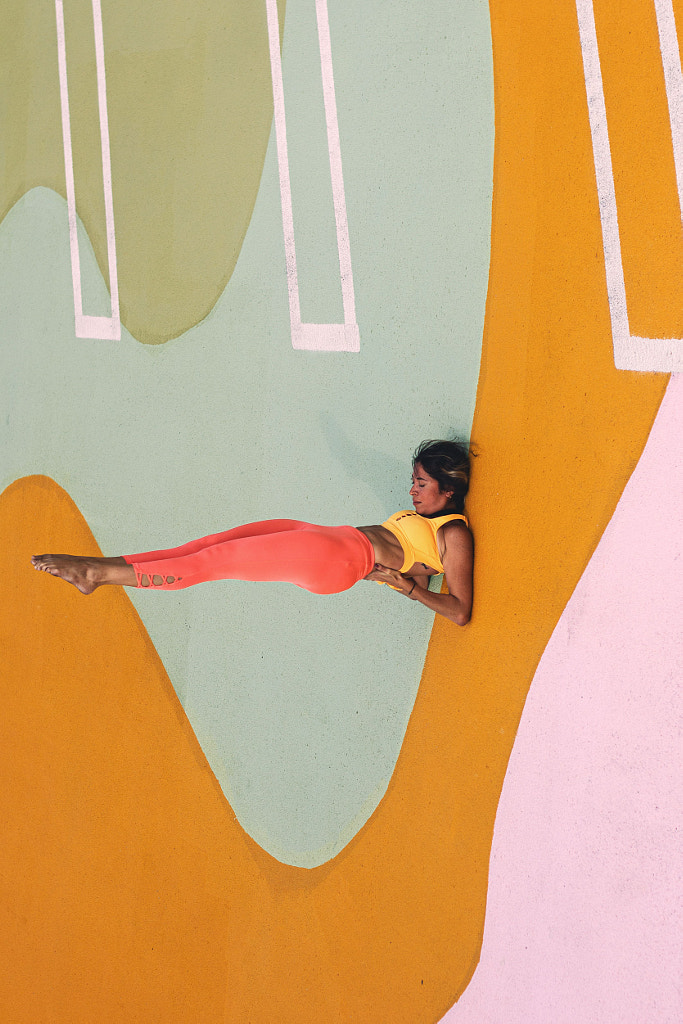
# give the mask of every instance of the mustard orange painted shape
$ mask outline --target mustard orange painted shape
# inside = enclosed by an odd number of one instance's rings
[[[28,477],[14,483],[0,498],[0,530],[12,541],[2,549],[2,637],[5,695],[1,742],[8,770],[0,799],[0,813],[10,839],[0,850],[0,869],[8,890],[0,908],[0,942],[17,970],[1,984],[0,1004],[10,1020],[165,1020],[234,1020],[370,1020],[379,1005],[403,1005],[410,990],[428,1007],[451,973],[451,935],[477,917],[485,879],[487,836],[481,828],[459,836],[457,802],[424,800],[425,774],[383,804],[368,835],[358,837],[332,864],[310,871],[288,867],[270,858],[243,832],[218,788],[153,647],[124,590],[103,587],[91,598],[29,566],[31,553],[52,549],[99,553],[89,529],[67,494],[47,477]],[[479,885],[452,876],[457,863],[475,856]],[[444,907],[444,884],[460,898]]]
[[[6,674],[2,745],[9,771],[0,809],[10,837],[0,854],[7,895],[1,905],[0,940],[15,969],[0,997],[7,1019],[76,1021],[316,1022],[435,1022],[462,992],[477,962],[483,929],[489,851],[497,802],[519,717],[536,664],[642,450],[666,384],[666,377],[618,372],[613,367],[596,193],[574,4],[495,2],[491,5],[496,80],[497,126],[492,262],[481,377],[473,434],[480,450],[469,508],[477,538],[476,601],[472,623],[463,630],[437,620],[415,706],[389,791],[369,822],[335,860],[310,872],[278,864],[246,837],[220,794],[151,644],[124,593],[104,587],[90,599],[27,567],[36,548],[95,551],[93,538],[67,495],[45,477],[19,480],[1,498],[3,604],[2,637]]]

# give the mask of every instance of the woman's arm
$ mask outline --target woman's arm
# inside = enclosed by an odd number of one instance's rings
[[[473,572],[474,546],[472,534],[463,521],[456,521],[447,524],[442,528],[445,548],[442,560],[444,567],[444,574],[448,590],[447,594],[435,593],[415,587],[411,597],[460,626],[464,626],[470,621],[473,598]]]
[[[473,566],[474,548],[472,534],[461,520],[444,525],[445,551],[443,557],[444,573],[449,593],[433,593],[428,588],[428,577],[406,577],[396,570],[378,565],[369,578],[387,583],[407,596],[459,625],[466,625],[470,620],[473,595]]]
[[[423,574],[414,573],[406,575],[409,581],[415,580],[417,585],[423,589],[429,589],[429,585],[431,577],[429,574]]]

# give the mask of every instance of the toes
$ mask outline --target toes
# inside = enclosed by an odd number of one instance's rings
[[[34,556],[31,560],[34,568],[39,571],[50,572],[48,573],[55,574],[55,566],[50,561],[48,555],[42,555],[40,556]]]

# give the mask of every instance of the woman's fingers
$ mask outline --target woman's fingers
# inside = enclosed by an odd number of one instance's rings
[[[374,568],[365,578],[369,580],[387,584],[397,591],[405,592],[407,584],[406,578],[397,570],[385,566],[380,563],[376,563]]]

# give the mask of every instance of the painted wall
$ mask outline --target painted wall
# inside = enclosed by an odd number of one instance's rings
[[[3,649],[5,653],[2,942],[16,970],[1,983],[0,1004],[10,1020],[381,1021],[621,1021],[677,1019],[674,825],[682,791],[675,770],[679,666],[680,402],[676,366],[682,257],[675,120],[670,122],[662,60],[674,23],[646,0],[558,4],[467,1],[425,12],[406,5],[329,4],[331,56],[322,63],[334,80],[350,263],[337,253],[340,168],[330,161],[314,4],[291,0],[279,13],[286,120],[272,102],[268,5],[104,4],[102,22],[116,250],[107,234],[108,171],[102,164],[91,0],[64,4],[65,60],[59,66],[60,6],[4,5],[6,150],[0,231],[3,445]],[[288,517],[330,523],[376,523],[405,503],[411,451],[423,437],[470,433],[479,450],[468,508],[477,541],[476,610],[463,630],[374,585],[322,599],[289,586],[216,583],[168,595],[100,589],[91,599],[29,568],[30,554],[44,550],[115,553],[173,544],[255,518]],[[309,351],[292,347],[292,244],[283,237],[282,123],[286,123],[301,318],[308,324],[347,324],[352,287],[360,351]],[[83,314],[114,323],[118,281],[121,339],[77,336],[64,152],[62,83],[68,82]],[[591,39],[593,8],[609,133],[605,144]]]

